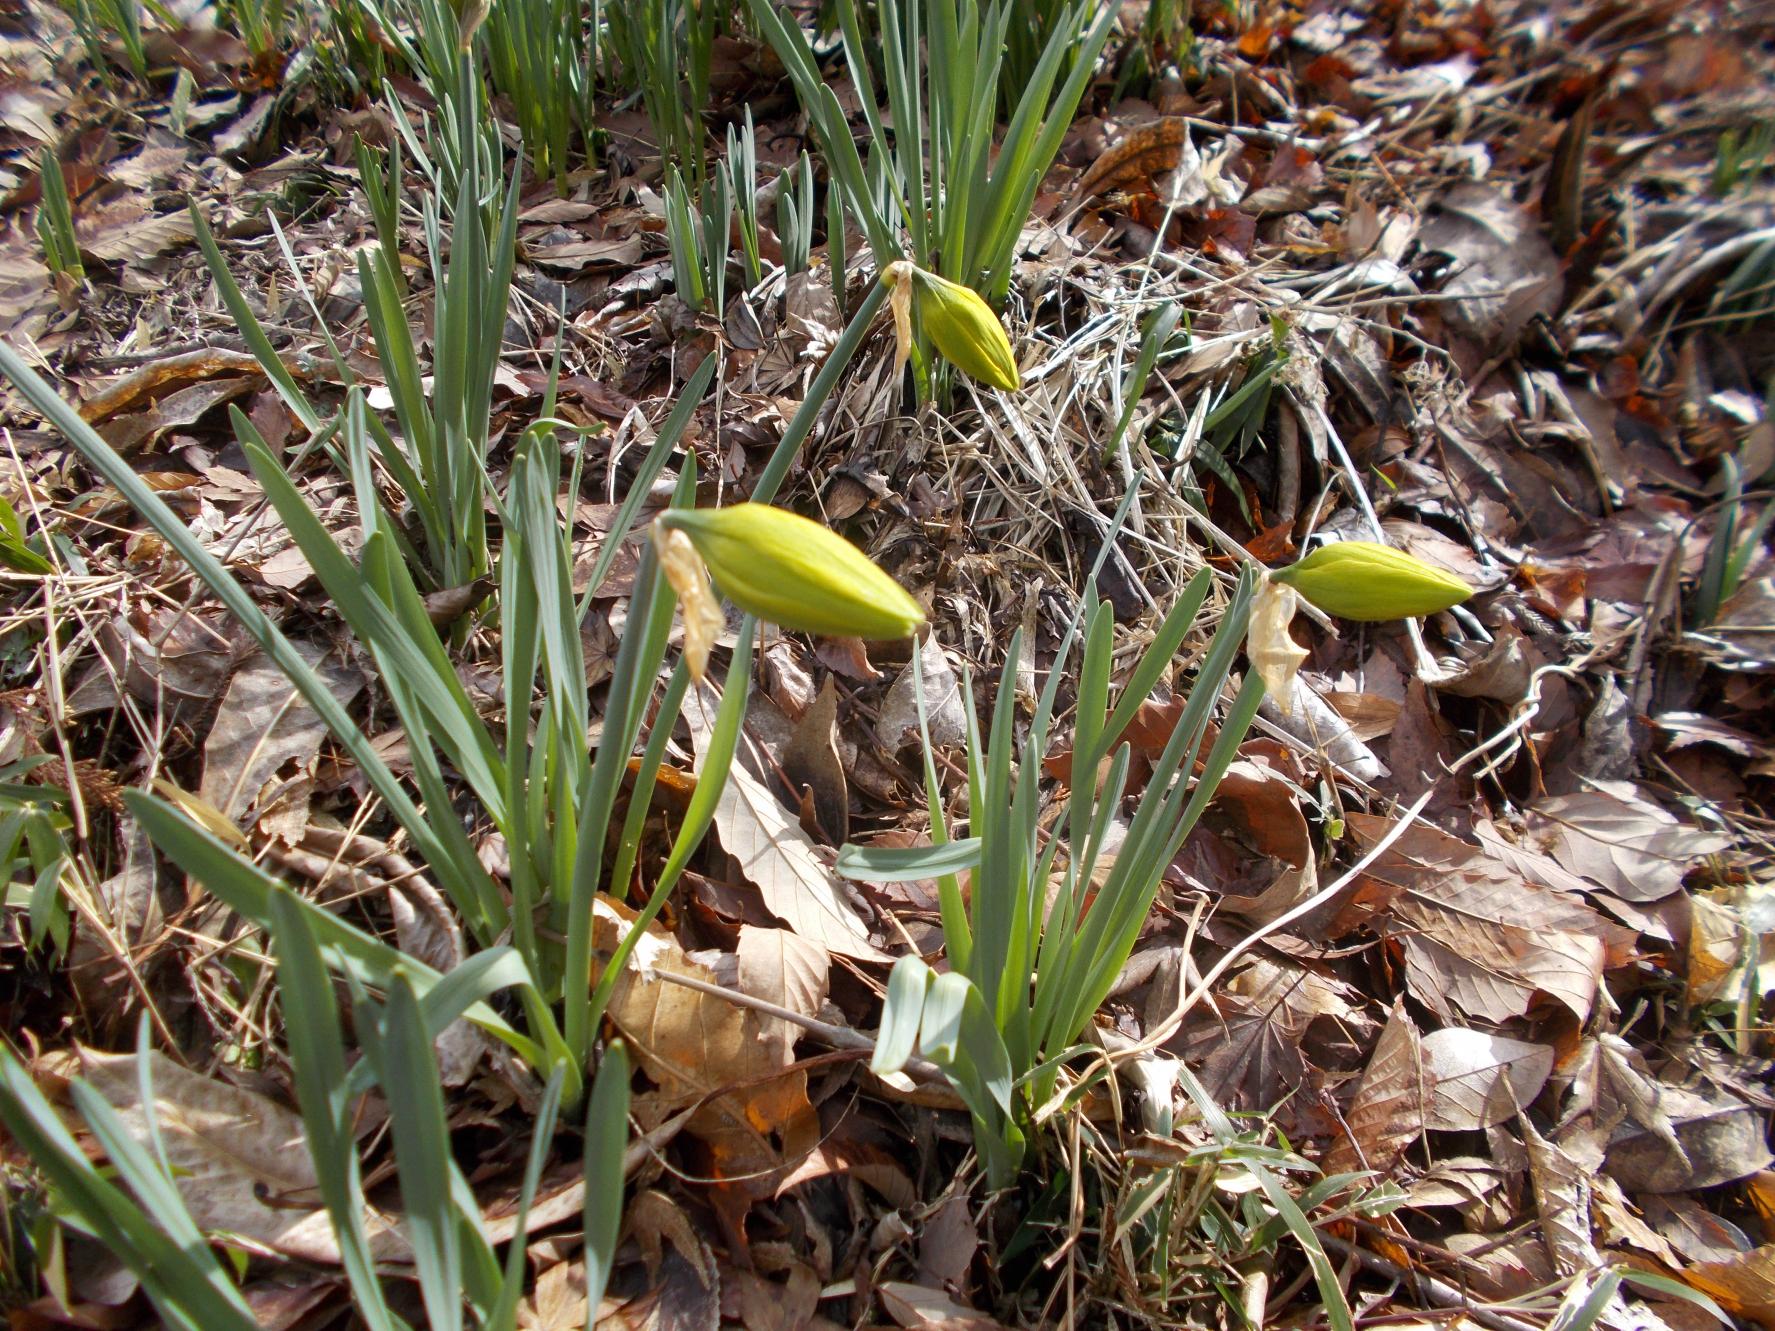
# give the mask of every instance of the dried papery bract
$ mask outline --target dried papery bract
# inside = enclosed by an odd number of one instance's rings
[[[1293,639],[1290,629],[1298,605],[1295,588],[1267,577],[1256,593],[1251,613],[1247,644],[1247,654],[1252,667],[1263,681],[1266,689],[1287,716],[1290,712],[1293,681],[1308,652]]]
[[[898,382],[909,358],[912,342],[911,308],[912,290],[910,275],[914,267],[910,262],[902,260],[892,264],[883,272],[882,281],[889,289],[890,308],[894,322],[896,339],[893,381]]]
[[[656,522],[651,532],[660,558],[662,571],[677,597],[682,610],[684,627],[684,659],[693,679],[700,683],[704,677],[710,652],[726,620],[711,588],[706,567],[690,539],[683,531],[666,528]]]

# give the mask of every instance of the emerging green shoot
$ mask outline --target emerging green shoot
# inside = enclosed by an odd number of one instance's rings
[[[813,168],[807,153],[803,151],[799,163],[778,175],[776,200],[776,223],[785,272],[791,275],[805,272],[809,265],[815,216]]]
[[[124,61],[130,73],[140,82],[148,77],[148,65],[142,24],[144,9],[142,0],[63,0],[85,45],[90,63],[109,81],[112,62],[107,43],[114,41],[121,49]]]
[[[756,23],[785,65],[832,175],[834,188],[868,237],[880,272],[907,251],[919,268],[975,289],[995,305],[1006,299],[1015,242],[1114,24],[1114,9],[1082,3],[1054,6],[1054,24],[1026,81],[1002,85],[1016,93],[1007,129],[995,146],[993,130],[1015,6],[998,3],[978,6],[969,0],[885,0],[868,12],[854,0],[836,0],[848,69],[861,97],[871,145],[868,163],[860,156],[842,108],[820,74],[811,46],[792,15],[766,0],[750,0]],[[884,70],[886,102],[895,130],[889,134],[877,103],[875,61]]]
[[[597,24],[587,22],[578,0],[502,0],[491,7],[483,30],[494,87],[511,106],[531,160],[532,171],[539,180],[553,179],[564,194],[569,156],[576,149],[585,151],[597,129],[593,97],[597,59]]]
[[[36,228],[46,264],[52,271],[82,281],[85,275],[64,175],[59,159],[53,150],[46,147],[40,155],[40,199]]]
[[[619,67],[621,85],[638,91],[664,161],[688,179],[694,192],[700,193],[706,172],[704,116],[710,105],[709,77],[717,22],[722,5],[692,0],[640,0],[634,4],[611,4],[606,10],[610,51]]]

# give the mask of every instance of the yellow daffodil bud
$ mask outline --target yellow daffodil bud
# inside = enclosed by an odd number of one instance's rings
[[[910,338],[908,308],[914,300],[926,333],[943,356],[973,378],[1007,391],[1020,388],[1020,375],[1005,328],[981,296],[971,288],[927,272],[904,260],[889,265],[882,275],[882,281],[894,287],[894,309],[899,346],[898,363],[903,364]]]
[[[1473,589],[1461,579],[1409,554],[1385,545],[1363,541],[1341,541],[1320,548],[1290,567],[1272,571],[1271,577],[1294,588],[1299,594],[1328,614],[1355,621],[1383,621],[1426,616],[1463,602],[1473,594]]]
[[[716,509],[667,510],[657,521],[664,529],[687,536],[720,591],[741,610],[788,629],[829,636],[882,640],[909,637],[925,620],[924,612],[916,601],[851,543],[825,527],[781,508],[755,502]]]

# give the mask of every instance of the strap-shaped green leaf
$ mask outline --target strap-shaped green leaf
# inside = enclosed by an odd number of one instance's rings
[[[894,848],[848,844],[841,849],[833,868],[842,876],[859,881],[882,883],[909,882],[967,871],[979,863],[980,843],[979,838],[963,838],[942,844],[920,847]]]

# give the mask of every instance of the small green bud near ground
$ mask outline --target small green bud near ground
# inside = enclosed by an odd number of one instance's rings
[[[1020,374],[1005,328],[983,298],[971,288],[927,272],[904,260],[890,264],[880,277],[891,289],[898,341],[897,366],[903,366],[911,342],[910,313],[914,301],[926,332],[941,355],[973,378],[1010,392],[1020,388]]]
[[[1369,541],[1341,541],[1322,547],[1291,566],[1272,571],[1270,577],[1294,588],[1300,595],[1328,614],[1349,620],[1371,622],[1423,617],[1467,601],[1475,590],[1459,578],[1401,550]]]
[[[770,504],[744,503],[720,509],[669,509],[656,520],[665,531],[686,536],[722,594],[741,610],[784,628],[821,635],[882,640],[904,638],[915,632],[926,619],[922,607],[853,544],[816,522]]]

